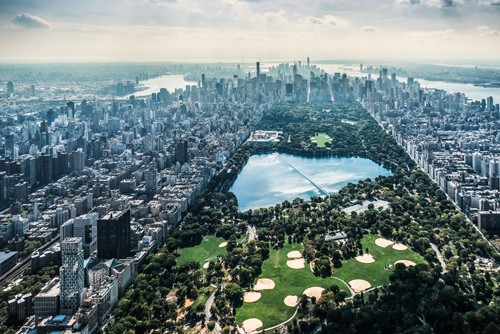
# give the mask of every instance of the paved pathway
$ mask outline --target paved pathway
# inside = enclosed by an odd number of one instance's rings
[[[442,271],[441,273],[443,274],[447,272],[446,265],[446,264],[441,253],[436,245],[432,243],[430,243],[430,244],[432,248],[435,252],[438,259],[442,267]]]

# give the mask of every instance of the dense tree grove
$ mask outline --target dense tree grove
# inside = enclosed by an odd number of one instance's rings
[[[338,103],[318,105],[280,105],[272,109],[261,122],[261,129],[283,131],[280,143],[245,143],[233,156],[210,184],[157,254],[150,256],[124,297],[116,307],[114,321],[107,329],[108,333],[120,334],[130,329],[140,334],[151,330],[176,332],[195,331],[201,326],[215,327],[215,322],[205,323],[203,310],[209,288],[217,287],[215,302],[211,308],[213,318],[225,332],[235,331],[234,315],[242,301],[243,292],[252,287],[271,248],[280,248],[285,243],[302,243],[305,261],[314,261],[315,275],[330,276],[345,260],[363,253],[361,238],[368,233],[377,234],[406,244],[426,258],[428,264],[409,268],[397,265],[388,285],[348,300],[346,294],[333,285],[317,302],[301,298],[299,316],[283,329],[292,333],[308,333],[319,327],[326,333],[441,333],[445,332],[468,333],[500,333],[498,325],[500,293],[498,286],[498,273],[474,267],[474,260],[479,257],[500,259],[439,188],[377,124],[358,103]],[[305,200],[286,201],[271,207],[239,212],[236,198],[228,190],[251,155],[273,151],[316,156],[336,155],[367,157],[393,170],[393,176],[362,180],[355,184],[350,183],[337,194]],[[199,244],[205,235],[216,235],[228,239],[227,254],[219,256],[205,271],[194,261],[178,267],[175,260],[179,249]],[[387,209],[376,209],[371,206],[364,212],[347,214],[341,209],[357,201],[374,198],[385,200],[390,204]],[[327,133],[334,140],[320,149],[308,139],[318,132]],[[346,232],[347,239],[344,244],[327,241],[324,236],[338,231]],[[257,229],[257,240],[237,242],[245,234],[249,225]],[[445,258],[447,270],[444,274],[430,243],[436,245]],[[186,300],[194,301],[193,305],[187,306]]]

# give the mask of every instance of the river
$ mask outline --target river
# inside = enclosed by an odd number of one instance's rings
[[[180,88],[184,89],[188,85],[195,85],[198,83],[194,82],[185,81],[183,75],[162,75],[162,76],[150,79],[142,82],[138,88],[143,90],[138,91],[133,94],[137,97],[149,96],[153,93],[158,93],[161,88],[165,88],[171,93]]]
[[[475,86],[471,84],[454,83],[442,81],[431,81],[419,78],[414,79],[420,83],[421,87],[445,90],[449,93],[464,93],[467,98],[474,100],[478,100],[485,99],[491,95],[494,99],[494,103],[500,103],[500,88],[486,87]],[[328,73],[332,74],[336,72],[344,73],[350,76],[357,77],[367,77],[368,73],[359,71],[359,64],[321,64],[317,66],[323,69]],[[396,77],[400,81],[406,81],[407,77]],[[371,78],[375,79],[378,78],[378,74],[372,74]]]

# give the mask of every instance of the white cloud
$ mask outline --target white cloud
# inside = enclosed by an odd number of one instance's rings
[[[259,17],[262,17],[266,23],[273,24],[282,24],[287,22],[284,11],[280,10],[281,11],[275,11],[263,12],[265,13],[259,15]]]
[[[365,26],[361,28],[361,31],[368,32],[376,32],[377,30],[377,28],[372,26]]]
[[[433,38],[451,38],[455,36],[457,32],[453,29],[446,29],[444,30],[423,31],[414,32],[409,34],[409,35],[414,37],[418,39]]]
[[[463,0],[395,0],[396,5],[421,5],[419,4],[425,5],[429,7],[441,8],[450,7],[463,4]]]
[[[323,17],[308,16],[304,17],[303,22],[303,23],[307,25],[324,26],[331,26],[344,27],[349,25],[349,22],[343,19],[341,19],[333,15],[328,14],[326,15],[321,16]]]
[[[396,4],[401,5],[420,4],[420,0],[395,0]]]
[[[480,35],[485,36],[500,36],[500,31],[494,30],[490,28],[487,26],[478,26],[476,29],[476,30]]]
[[[17,14],[12,20],[12,23],[15,25],[27,28],[38,29],[43,28],[41,29],[53,27],[52,26],[52,25],[43,19],[37,16],[27,13]]]

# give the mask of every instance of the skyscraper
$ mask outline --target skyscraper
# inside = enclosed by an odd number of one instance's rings
[[[260,62],[256,62],[256,83],[254,95],[257,99],[259,98],[260,88]]]
[[[15,143],[14,136],[13,134],[8,134],[6,135],[5,136],[5,155],[13,158],[14,156],[14,147]]]
[[[185,140],[181,140],[177,142],[176,147],[175,154],[176,158],[176,162],[178,162],[181,164],[187,163],[189,159],[188,152],[188,142]]]
[[[112,211],[97,221],[97,236],[98,240],[97,244],[98,258],[104,259],[121,258],[125,258],[129,256],[130,252],[130,210],[123,211]]]
[[[72,314],[77,310],[80,304],[82,294],[84,290],[84,254],[82,246],[82,239],[73,237],[71,238],[66,238],[61,244],[62,264],[60,268],[61,296],[61,313],[66,314]]]
[[[156,168],[150,168],[144,172],[145,187],[148,195],[152,195],[156,194],[157,190],[157,186],[158,182],[157,177],[157,172]]]
[[[14,94],[14,86],[12,82],[8,80],[6,89],[7,97],[8,97],[12,94]]]

